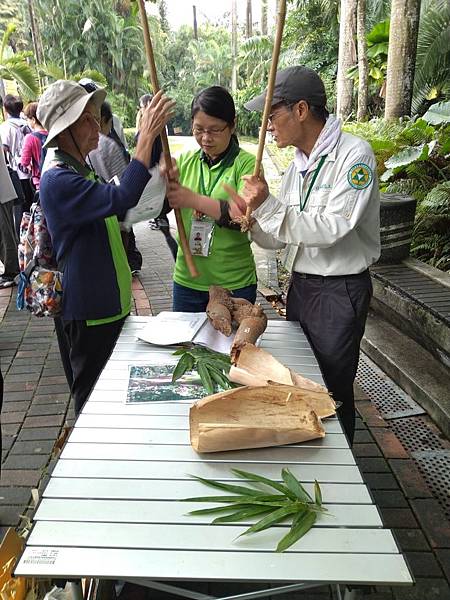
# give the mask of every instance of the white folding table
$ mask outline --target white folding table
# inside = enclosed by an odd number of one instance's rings
[[[147,317],[129,317],[125,324],[114,351],[82,412],[56,465],[34,517],[34,525],[15,571],[16,575],[73,579],[83,577],[113,578],[136,582],[198,600],[206,600],[212,597],[177,587],[176,581],[206,581],[279,582],[278,587],[226,597],[249,599],[326,584],[364,584],[383,585],[412,584],[412,578],[390,530],[384,529],[377,509],[365,485],[337,418],[325,419],[326,438],[290,446],[199,455],[189,446],[189,401],[125,404],[129,364],[169,364],[176,361],[172,348],[154,347],[138,340],[136,334],[146,321]],[[184,498],[218,493],[191,479],[190,475],[225,480],[239,479],[229,471],[234,467],[279,479],[282,467],[288,467],[311,491],[315,478],[320,482],[325,507],[329,508],[330,516],[320,516],[314,528],[285,553],[274,553],[277,542],[288,529],[288,525],[276,526],[252,536],[237,538],[247,524],[212,526],[208,524],[212,517],[186,515],[191,510],[199,508],[199,504],[180,502]],[[271,320],[260,344],[285,364],[316,381],[322,382],[318,366],[308,342],[298,324]]]

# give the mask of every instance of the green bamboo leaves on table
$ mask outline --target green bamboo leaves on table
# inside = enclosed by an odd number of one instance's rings
[[[315,480],[314,489],[314,500],[289,469],[283,468],[281,472],[283,483],[249,472],[237,469],[232,469],[233,473],[247,482],[251,487],[225,483],[196,476],[191,477],[208,486],[228,492],[233,495],[209,496],[187,498],[182,501],[224,503],[222,506],[191,511],[189,515],[208,515],[219,514],[210,524],[218,524],[233,523],[256,517],[263,517],[242,533],[241,536],[262,531],[272,526],[291,519],[291,529],[278,543],[276,551],[283,552],[305,535],[312,527],[316,521],[318,514],[330,514],[322,505],[322,496],[319,484]],[[274,494],[268,492],[267,487],[280,493]],[[230,513],[221,516],[220,513]]]
[[[175,355],[180,357],[172,376],[172,381],[175,382],[184,375],[187,371],[196,370],[208,394],[213,394],[217,391],[217,387],[224,390],[234,387],[234,384],[230,382],[227,376],[231,366],[230,356],[209,349],[202,346],[193,346],[187,347],[183,347],[173,353]]]

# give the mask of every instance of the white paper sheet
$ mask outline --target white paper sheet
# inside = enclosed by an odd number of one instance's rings
[[[155,317],[150,317],[147,323],[138,334],[138,338],[146,342],[156,345],[164,346],[169,345],[176,345],[191,342],[205,346],[213,350],[224,353],[229,354],[234,337],[234,334],[228,337],[213,328],[207,317],[206,313],[195,313],[173,312],[163,311]]]
[[[196,334],[208,319],[206,313],[191,313],[163,311],[154,317],[150,317],[148,322],[142,330],[138,334],[138,338],[149,343],[162,346],[180,344],[193,341]]]

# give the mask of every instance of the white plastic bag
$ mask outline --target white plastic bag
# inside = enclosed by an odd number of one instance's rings
[[[159,165],[150,169],[151,178],[144,189],[138,204],[127,212],[123,224],[128,231],[134,224],[158,217],[163,207],[164,200],[166,193],[166,180],[160,174]]]
[[[66,585],[64,589],[55,586],[45,595],[43,600],[72,600],[72,592],[71,588],[70,583],[66,583]]]

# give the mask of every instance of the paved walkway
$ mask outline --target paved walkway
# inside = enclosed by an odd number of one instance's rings
[[[22,515],[31,509],[32,488],[41,488],[53,462],[52,449],[65,424],[73,421],[68,391],[59,357],[53,323],[50,319],[35,319],[15,309],[15,290],[0,290],[0,354],[5,382],[5,396],[2,416],[3,442],[3,466],[0,493],[0,535],[9,526],[18,526]],[[392,528],[417,580],[415,588],[371,590],[370,600],[450,600],[450,523],[408,453],[363,391],[357,387],[358,409],[359,415],[354,450],[358,463],[378,505],[386,526]],[[136,228],[138,244],[144,256],[144,265],[140,278],[135,280],[133,290],[136,314],[147,315],[171,309],[171,278],[173,261],[161,233],[141,225]],[[328,588],[297,594],[302,598],[330,598]],[[269,318],[280,318],[266,302]],[[219,593],[217,585],[210,588],[210,593]]]

